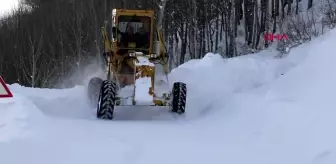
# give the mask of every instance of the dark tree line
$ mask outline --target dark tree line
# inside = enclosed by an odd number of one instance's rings
[[[164,14],[162,25],[167,48],[171,55],[170,66],[175,67],[190,59],[201,58],[208,52],[217,52],[226,57],[232,57],[249,53],[263,49],[271,44],[264,41],[262,37],[265,33],[278,31],[279,22],[294,12],[298,13],[300,0],[262,0],[260,2],[256,0],[24,0],[19,7],[10,14],[0,20],[0,75],[4,77],[8,83],[19,83],[26,86],[39,87],[54,87],[59,82],[64,80],[73,73],[72,70],[82,70],[86,65],[95,60],[100,61],[103,47],[100,31],[100,27],[111,17],[112,8],[145,9],[150,9],[159,12],[161,8],[160,4],[165,1]],[[307,8],[311,8],[313,3],[309,0]],[[73,81],[66,85],[71,86]]]

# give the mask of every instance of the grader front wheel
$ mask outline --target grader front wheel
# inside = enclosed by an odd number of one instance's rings
[[[174,113],[180,114],[184,114],[185,112],[186,102],[187,92],[187,88],[185,83],[179,82],[175,82],[177,83],[174,83],[172,91],[172,98],[171,111]]]

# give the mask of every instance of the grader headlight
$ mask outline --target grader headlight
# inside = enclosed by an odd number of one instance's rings
[[[150,58],[157,58],[159,56],[157,54],[153,53],[151,55],[150,53]]]
[[[136,53],[134,52],[129,52],[129,57],[136,57]]]

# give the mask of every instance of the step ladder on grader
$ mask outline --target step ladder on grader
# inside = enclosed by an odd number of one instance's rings
[[[174,82],[172,86],[169,85],[168,72],[168,57],[162,36],[161,30],[154,20],[154,11],[144,10],[135,10],[113,9],[112,14],[112,20],[111,24],[112,28],[102,27],[102,34],[105,45],[104,56],[106,63],[106,79],[95,77],[91,79],[88,85],[88,96],[91,104],[97,106],[97,118],[111,120],[114,118],[114,112],[115,106],[136,106],[140,105],[157,106],[166,106],[173,113],[181,114],[185,113],[187,90],[186,84],[181,82]],[[108,35],[107,29],[111,29],[111,35]]]

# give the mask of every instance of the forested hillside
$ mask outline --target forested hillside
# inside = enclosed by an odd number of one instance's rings
[[[173,68],[189,59],[200,58],[207,52],[219,53],[226,57],[232,57],[259,51],[272,45],[263,39],[264,33],[284,33],[288,35],[290,40],[283,42],[276,42],[279,51],[289,47],[311,39],[312,36],[321,34],[326,27],[330,28],[336,23],[335,6],[336,0],[197,0],[26,0],[21,2],[20,6],[7,16],[0,19],[0,74],[10,83],[16,82],[26,86],[39,87],[57,87],[58,82],[66,79],[75,72],[80,73],[83,68],[92,62],[100,59],[103,47],[99,28],[111,17],[112,8],[149,9],[157,11],[164,9],[163,29],[168,51],[171,56],[170,67]],[[79,81],[68,81],[67,86],[71,86]]]

